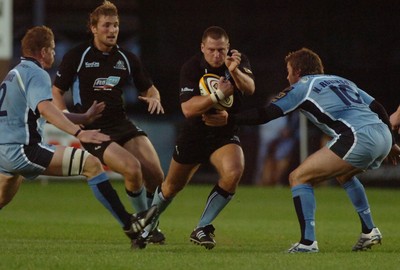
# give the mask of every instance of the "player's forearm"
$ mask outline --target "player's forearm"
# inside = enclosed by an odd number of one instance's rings
[[[86,114],[74,113],[72,113],[64,111],[64,116],[69,120],[75,124],[87,124],[88,120]]]
[[[280,117],[284,115],[283,111],[277,106],[273,104],[271,104],[265,107],[248,110],[234,115],[230,115],[228,119],[228,123],[233,123],[239,125],[259,125],[267,123],[272,120]]]
[[[235,70],[231,72],[232,77],[235,82],[237,88],[241,90],[244,94],[248,95],[252,95],[254,93],[255,89],[255,84],[253,79],[249,76],[241,71],[240,69],[236,68]]]
[[[188,118],[199,116],[205,113],[210,110],[215,103],[212,100],[210,95],[206,96],[194,96],[189,100],[181,104],[182,111],[185,117]]]
[[[64,116],[63,112],[58,109],[52,102],[48,101],[43,101],[38,104],[38,109],[41,115],[50,123],[67,133],[73,135],[77,133],[77,131],[81,128],[70,121]]]

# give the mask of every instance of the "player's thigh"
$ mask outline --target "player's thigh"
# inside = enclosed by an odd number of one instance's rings
[[[354,170],[354,167],[345,161],[343,160],[328,148],[324,147],[311,155],[303,162],[290,174],[289,179],[291,185],[294,186],[301,184],[308,183],[313,184],[342,175],[346,174]]]
[[[145,178],[151,178],[153,179],[156,178],[160,184],[164,177],[159,158],[155,149],[151,142],[147,136],[136,136],[124,144],[124,148],[134,155],[139,161]]]
[[[111,170],[126,176],[128,174],[136,174],[141,173],[141,166],[139,160],[127,150],[118,144],[114,142],[108,145],[108,146],[104,152],[103,158],[105,163]]]
[[[54,153],[49,165],[43,173],[44,175],[63,176],[75,176],[82,175],[88,178],[94,177],[103,171],[102,165],[98,159],[84,150],[79,148],[68,147],[56,145]]]
[[[216,168],[221,177],[225,177],[240,178],[243,172],[244,168],[244,156],[242,148],[238,144],[230,143],[232,144],[227,144],[214,151],[210,157],[210,161],[212,165]]]

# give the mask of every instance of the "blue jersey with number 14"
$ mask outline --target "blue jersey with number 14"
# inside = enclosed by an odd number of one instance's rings
[[[382,123],[377,114],[371,111],[369,105],[374,99],[364,91],[357,87],[353,82],[338,76],[326,75],[310,75],[302,77],[297,83],[292,85],[275,98],[276,99],[271,102],[280,107],[285,115],[296,109],[300,109],[302,113],[325,133],[332,137],[335,137],[346,132],[355,132],[360,128],[366,125],[378,123]]]
[[[40,112],[36,109],[40,101],[52,99],[51,88],[51,82],[49,74],[41,68],[40,64],[34,60],[26,59],[23,58],[19,64],[9,72],[3,81],[0,86],[0,144],[24,144],[26,145],[38,143],[42,140],[42,127],[44,123],[44,119],[40,117]]]

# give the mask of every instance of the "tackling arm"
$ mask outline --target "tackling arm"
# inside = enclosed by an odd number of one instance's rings
[[[274,119],[284,116],[284,114],[280,107],[276,105],[271,103],[265,107],[258,108],[245,111],[241,113],[230,115],[228,119],[228,123],[233,123],[239,125],[259,125],[264,124]]]
[[[80,141],[90,143],[99,143],[110,140],[110,136],[100,133],[99,130],[81,130],[79,126],[75,124],[68,120],[68,119],[51,101],[47,100],[42,100],[37,106],[40,113],[47,121],[65,132],[78,138]]]
[[[65,92],[59,88],[53,85],[52,92],[53,98],[52,103],[59,109],[63,111],[65,116],[72,122],[76,124],[89,124],[98,118],[102,116],[101,112],[104,110],[105,106],[104,102],[97,103],[97,101],[94,101],[91,107],[84,113],[72,113],[68,112],[66,104],[63,96]]]

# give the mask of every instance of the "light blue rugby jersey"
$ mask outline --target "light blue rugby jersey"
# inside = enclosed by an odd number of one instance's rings
[[[0,86],[0,144],[25,144],[25,145],[37,143],[42,140],[42,130],[45,120],[41,118],[37,108],[38,103],[44,100],[52,100],[51,85],[51,80],[49,75],[45,70],[41,68],[39,63],[33,60],[22,58],[20,63],[7,74]]]
[[[309,75],[303,77],[296,83],[292,85],[277,98],[271,102],[280,107],[285,115],[298,108],[307,118],[321,129],[325,133],[333,137],[346,132],[354,132],[366,125],[378,123],[384,123],[379,119],[378,115],[370,110],[369,105],[375,99],[364,91],[357,87],[353,82],[338,76],[328,75]]]

